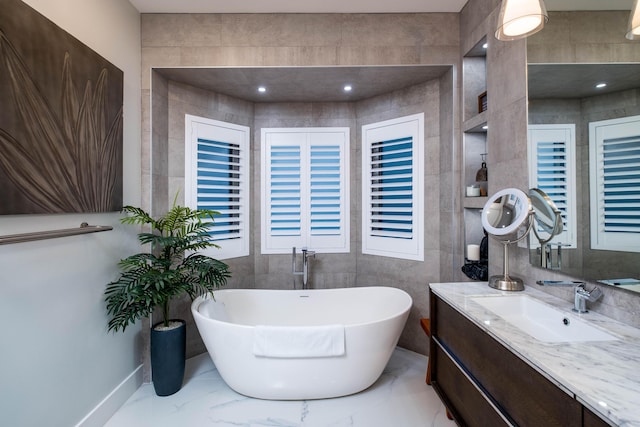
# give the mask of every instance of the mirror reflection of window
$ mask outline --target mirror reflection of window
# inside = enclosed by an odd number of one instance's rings
[[[563,219],[563,231],[552,239],[550,243],[562,244],[563,248],[576,248],[577,241],[576,200],[576,187],[575,124],[543,124],[541,125],[529,125],[529,151],[528,156],[529,162],[530,186],[544,191],[560,211]],[[541,226],[534,224],[539,235],[545,239],[549,237],[549,233]],[[536,247],[537,243],[532,239],[531,245]]]
[[[640,115],[640,102],[637,94],[640,89],[640,57],[635,49],[637,41],[626,41],[621,31],[625,29],[629,20],[629,10],[584,10],[587,2],[577,1],[566,11],[549,11],[550,19],[544,30],[527,39],[527,62],[528,120],[529,124],[576,123],[576,185],[575,192],[577,200],[577,250],[568,250],[563,253],[561,272],[573,278],[590,281],[610,280],[608,284],[619,288],[620,278],[640,278],[640,265],[639,252],[607,251],[591,249],[590,204],[589,188],[592,176],[589,172],[589,122]],[[530,250],[530,259],[533,266],[539,266],[540,254]],[[581,37],[558,37],[558,34],[580,34]],[[607,88],[596,88],[594,83],[607,82]],[[612,6],[614,2],[599,2],[603,6]]]
[[[590,155],[591,233],[591,249],[636,252],[640,252],[640,115],[589,123]]]

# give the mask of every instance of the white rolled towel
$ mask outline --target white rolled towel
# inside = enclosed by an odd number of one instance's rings
[[[254,329],[253,352],[255,356],[278,358],[304,358],[327,357],[337,357],[345,354],[345,334],[343,325],[303,326],[274,326],[258,325]]]

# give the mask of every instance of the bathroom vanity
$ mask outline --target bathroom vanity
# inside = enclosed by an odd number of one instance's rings
[[[571,312],[572,304],[529,287],[522,292],[504,292],[489,288],[484,282],[430,284],[431,341],[430,345],[431,379],[433,387],[459,424],[471,426],[614,426],[640,426],[640,330],[592,312],[579,315]],[[514,324],[528,321],[493,309],[491,303],[497,302],[509,310],[523,299],[558,314],[559,335],[534,337]],[[537,326],[538,317],[548,317],[537,310],[531,321]],[[565,329],[573,326],[586,328],[586,332]]]

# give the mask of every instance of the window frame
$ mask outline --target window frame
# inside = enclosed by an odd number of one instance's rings
[[[250,255],[250,243],[251,229],[250,214],[251,210],[250,185],[251,176],[250,171],[250,127],[187,114],[185,118],[185,205],[193,209],[204,208],[220,211],[224,215],[225,211],[199,203],[199,188],[204,188],[199,185],[198,147],[199,137],[207,136],[211,141],[219,141],[225,144],[238,145],[238,185],[231,188],[228,192],[235,191],[238,207],[236,212],[231,212],[238,215],[238,234],[238,238],[222,239],[213,240],[221,248],[209,248],[200,252],[221,260],[246,256]],[[214,231],[218,220],[214,216],[214,226],[209,230]]]
[[[261,254],[279,254],[290,253],[293,247],[302,248],[306,247],[319,253],[350,253],[350,127],[302,127],[300,128],[261,128]],[[340,153],[337,158],[339,171],[339,211],[332,216],[338,218],[339,233],[326,235],[319,231],[314,231],[312,216],[316,214],[312,200],[314,183],[312,176],[312,147],[327,147],[337,145]],[[287,226],[295,228],[294,222],[299,223],[299,234],[294,230],[272,233],[274,216],[272,199],[267,195],[272,194],[272,184],[277,180],[269,167],[272,161],[272,147],[294,147],[298,144],[300,155],[300,168],[298,181],[287,187],[294,192],[299,186],[299,218],[295,218],[295,213],[282,212],[291,222]]]
[[[419,261],[424,261],[424,112],[369,124],[362,126],[362,253],[364,254]],[[384,150],[383,145],[388,143],[387,148],[396,152],[392,155],[404,156],[407,148],[389,147],[397,141],[411,137],[411,184],[407,190],[406,181],[402,183],[403,190],[398,192],[402,195],[392,197],[405,197],[408,190],[411,194],[410,215],[407,215],[406,207],[391,207],[394,211],[391,215],[398,214],[402,216],[395,219],[389,218],[386,225],[382,216],[389,207],[382,206],[383,191],[390,191],[394,185],[384,186],[382,179],[373,177],[373,162],[383,163],[380,155],[374,155],[373,150]],[[407,221],[405,215],[411,217],[411,238],[400,237],[407,234]],[[388,226],[394,222],[398,223],[397,227],[404,229],[396,233]],[[374,214],[374,204],[379,208],[378,214]],[[373,144],[378,144],[378,148],[374,148]],[[402,205],[406,205],[404,198]]]

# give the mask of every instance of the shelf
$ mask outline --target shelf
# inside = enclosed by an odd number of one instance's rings
[[[481,196],[479,197],[464,197],[463,200],[463,206],[464,208],[473,209],[482,209],[486,203],[489,197],[485,196]]]
[[[465,121],[462,126],[463,132],[468,133],[474,132],[475,133],[487,133],[486,129],[481,129],[487,122],[487,111],[483,111],[483,112],[476,115]]]

